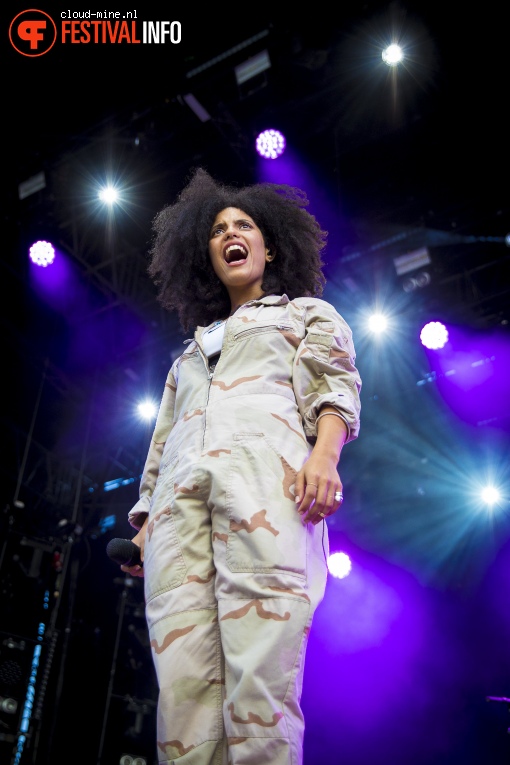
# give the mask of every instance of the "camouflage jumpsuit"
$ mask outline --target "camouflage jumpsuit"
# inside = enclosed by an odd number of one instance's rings
[[[140,500],[130,512],[129,521],[137,529],[150,513],[145,545],[145,598],[151,648],[159,685],[157,745],[160,763],[186,765],[301,765],[304,724],[300,701],[307,638],[315,609],[323,597],[327,575],[325,555],[328,549],[326,524],[304,524],[294,505],[294,478],[309,456],[316,433],[315,419],[322,405],[333,405],[347,422],[350,441],[358,435],[360,381],[349,327],[330,304],[319,299],[270,295],[244,304],[227,320],[221,355],[212,373],[200,342],[205,328],[199,328],[169,373],[141,483]]]

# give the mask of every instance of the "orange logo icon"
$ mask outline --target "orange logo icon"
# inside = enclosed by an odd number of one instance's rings
[[[34,57],[43,55],[49,51],[53,46],[57,37],[57,28],[52,18],[46,12],[35,9],[31,9],[18,13],[12,21],[9,28],[9,38],[16,51],[23,55],[30,57]]]

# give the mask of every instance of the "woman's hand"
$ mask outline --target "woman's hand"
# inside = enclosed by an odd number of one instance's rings
[[[143,564],[144,556],[144,550],[145,540],[148,524],[148,516],[147,516],[142,527],[140,529],[138,533],[131,541],[140,547],[140,558]],[[132,576],[137,577],[144,577],[144,567],[137,564],[132,566],[121,565],[121,570],[126,573],[128,573]]]
[[[297,511],[303,516],[304,523],[311,522],[315,525],[334,513],[340,506],[342,500],[335,499],[335,493],[338,498],[337,492],[342,492],[342,483],[337,468],[337,460],[313,452],[297,476],[295,487],[296,494],[295,498]]]
[[[315,525],[334,513],[340,506],[343,500],[342,489],[342,484],[338,471],[338,464],[342,448],[348,434],[347,426],[344,420],[338,415],[333,407],[326,406],[322,408],[320,414],[324,415],[317,421],[317,441],[308,460],[298,473],[295,484],[295,499],[297,511],[303,516],[304,523],[311,522]],[[330,412],[329,416],[325,415]]]

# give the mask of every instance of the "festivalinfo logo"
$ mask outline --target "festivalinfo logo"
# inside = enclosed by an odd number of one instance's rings
[[[79,11],[65,10],[51,16],[43,10],[29,9],[19,13],[12,19],[9,29],[9,39],[14,49],[21,55],[34,58],[44,55],[52,49],[56,42],[65,45],[97,45],[180,44],[182,37],[182,24],[178,21],[139,21],[137,10],[116,11],[91,9]]]

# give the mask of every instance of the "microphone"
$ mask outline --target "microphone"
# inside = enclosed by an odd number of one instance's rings
[[[132,566],[136,565],[143,566],[140,556],[140,547],[128,539],[114,538],[108,544],[106,550],[108,557],[119,565]]]

